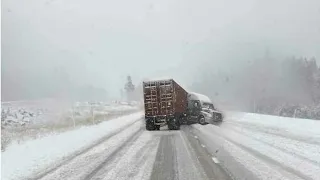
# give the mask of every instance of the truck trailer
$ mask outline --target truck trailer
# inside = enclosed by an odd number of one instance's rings
[[[144,99],[144,103],[146,124],[146,130],[159,130],[161,126],[168,125],[168,130],[179,130],[180,126],[179,117],[183,116],[187,111],[187,99],[188,93],[177,83],[172,79],[162,79],[164,80],[159,80],[143,82]]]
[[[198,123],[203,125],[217,121],[222,121],[223,116],[221,112],[216,110],[213,105],[210,99],[204,95],[187,91],[183,88],[175,81],[172,79],[164,79],[160,80],[143,81],[144,103],[146,126],[146,130],[159,130],[161,126],[168,125],[168,130],[179,130],[181,124],[189,124]]]

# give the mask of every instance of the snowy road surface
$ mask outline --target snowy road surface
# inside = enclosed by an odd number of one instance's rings
[[[75,154],[71,154],[60,161],[53,163],[45,168],[39,168],[37,172],[17,179],[39,179],[43,180],[64,179],[68,180],[105,179],[140,179],[159,179],[176,180],[215,179],[221,180],[228,179],[273,179],[290,180],[298,179],[315,180],[320,179],[320,153],[319,132],[311,130],[307,133],[302,133],[303,126],[297,134],[290,131],[284,131],[285,126],[272,129],[272,124],[267,125],[256,121],[240,121],[229,117],[221,125],[203,125],[182,126],[180,131],[169,131],[165,126],[159,131],[146,131],[142,119],[137,120],[138,115],[135,119],[123,124],[123,128],[107,136],[101,138],[101,140],[82,151]],[[309,121],[305,125],[312,123],[313,128],[318,128],[320,122]]]
[[[138,121],[126,129],[113,136],[106,139],[99,144],[94,146],[89,150],[61,164],[52,167],[34,176],[29,179],[40,179],[44,180],[63,179],[75,180],[82,179],[138,179],[183,179],[187,180],[202,179],[230,179],[229,175],[219,166],[214,163],[211,157],[192,135],[191,137],[186,127],[181,131],[168,131],[165,127],[162,131],[150,132],[145,130],[142,122]]]

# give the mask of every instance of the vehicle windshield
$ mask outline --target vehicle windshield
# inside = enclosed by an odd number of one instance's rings
[[[207,103],[203,103],[202,106],[202,108],[209,109],[213,110],[214,108],[213,104]]]

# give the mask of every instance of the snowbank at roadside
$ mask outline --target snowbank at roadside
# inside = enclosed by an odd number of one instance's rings
[[[265,128],[269,128],[274,130],[281,131],[285,133],[289,133],[297,135],[305,136],[309,136],[315,138],[320,138],[320,121],[318,120],[303,119],[295,118],[283,117],[268,115],[256,114],[252,113],[232,112],[228,112],[227,114],[226,121],[228,121],[238,123],[244,123],[253,125],[262,126]]]
[[[5,180],[18,179],[23,176],[25,176],[33,172],[37,169],[48,165],[54,162],[70,155],[76,151],[85,148],[106,135],[114,133],[128,125],[137,121],[144,115],[140,112],[103,122],[97,125],[82,127],[78,129],[58,134],[48,136],[38,139],[26,141],[20,144],[13,144],[8,147],[5,152],[1,152],[2,162],[2,172],[1,179]]]

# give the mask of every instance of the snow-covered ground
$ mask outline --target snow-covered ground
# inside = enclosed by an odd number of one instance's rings
[[[43,169],[55,162],[63,161],[67,157],[91,146],[101,139],[111,135],[131,124],[135,123],[142,123],[139,121],[142,117],[144,115],[140,112],[103,122],[97,125],[88,126],[58,134],[48,136],[33,140],[26,141],[19,144],[13,144],[8,147],[6,151],[1,153],[2,172],[1,179],[5,180],[14,179],[20,179],[28,176],[36,172],[39,168]],[[131,136],[130,131],[126,131],[127,137]],[[140,125],[136,125],[140,127]]]
[[[304,119],[298,119],[256,114],[248,113],[237,113],[233,112],[227,114],[227,118],[220,126],[210,125],[205,126],[197,125],[193,125],[194,133],[201,138],[203,142],[217,158],[221,161],[222,165],[236,177],[242,176],[247,177],[253,176],[262,179],[320,179],[320,121]],[[238,167],[244,167],[243,171]]]
[[[240,179],[263,179],[296,180],[309,179],[320,180],[320,140],[319,135],[320,121],[288,118],[247,113],[228,112],[225,121],[218,125],[200,125],[182,126],[180,131],[169,131],[164,127],[162,131],[150,132],[144,130],[144,123],[140,120],[144,113],[138,113],[107,121],[91,126],[87,126],[62,133],[23,142],[19,144],[14,142],[2,155],[2,179],[11,180],[27,178],[44,179],[85,179],[89,177],[112,179],[116,178],[123,179],[133,176],[137,179],[146,179],[154,177],[165,177],[169,179],[184,179],[192,179],[191,176],[182,176],[196,168],[192,174],[196,173],[203,174],[201,169],[210,174],[211,170],[213,176],[207,179]],[[127,167],[127,171],[123,171],[123,167]],[[186,163],[191,167],[185,168]],[[146,173],[143,178],[138,178]]]
[[[280,117],[278,116],[265,115],[250,113],[238,113],[232,112],[227,114],[227,118],[230,122],[239,124],[239,123],[244,125],[245,124],[249,126],[254,126],[254,128],[256,128],[263,127],[264,131],[266,128],[270,133],[270,131],[274,131],[280,133],[284,133],[309,137],[313,139],[320,139],[320,120],[301,119],[297,118]]]
[[[107,114],[117,112],[121,112],[133,110],[137,110],[139,107],[139,103],[113,102],[108,103],[106,102],[91,103],[87,102],[77,102],[73,104],[65,102],[54,100],[48,99],[50,100],[27,101],[1,102],[2,118],[2,122],[3,126],[23,126],[32,124],[33,125],[39,124],[50,123],[60,121],[65,121],[66,118],[79,117],[83,118],[92,116],[92,113],[97,114]]]
[[[137,102],[92,102],[77,102],[73,104],[61,101],[49,99],[33,101],[24,101],[2,102],[1,127],[2,128],[1,137],[2,151],[13,141],[17,141],[18,142],[41,137],[49,134],[66,131],[86,125],[96,124],[106,120],[140,111],[141,105]]]

